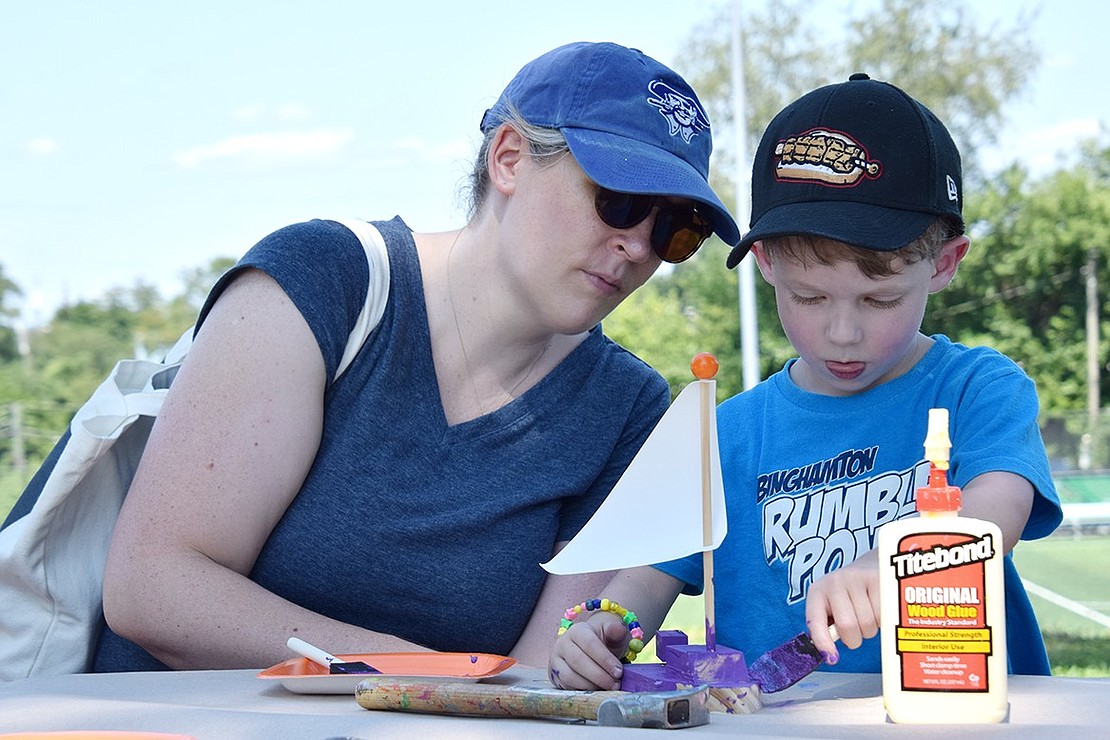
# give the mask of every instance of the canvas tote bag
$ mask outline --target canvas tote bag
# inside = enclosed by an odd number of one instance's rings
[[[132,359],[121,360],[74,417],[70,426],[21,496],[0,533],[0,680],[12,680],[33,675],[83,672],[89,669],[94,642],[102,627],[102,581],[109,542],[121,506],[166,393],[191,343],[193,331],[190,327],[161,362]],[[335,378],[344,372],[384,313],[389,283],[389,264],[385,244],[378,230],[367,222],[335,219],[357,233],[364,247],[370,270],[370,283],[366,301],[349,338]]]

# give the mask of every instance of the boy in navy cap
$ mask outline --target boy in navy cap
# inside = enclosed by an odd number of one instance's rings
[[[960,155],[944,125],[928,109],[896,87],[856,73],[846,82],[817,89],[784,108],[771,122],[757,150],[753,168],[751,228],[726,260],[732,268],[751,250],[764,279],[774,287],[780,321],[798,356],[761,384],[719,405],[718,428],[728,515],[728,535],[714,557],[717,641],[754,658],[788,641],[804,624],[831,667],[851,672],[879,672],[879,569],[874,549],[881,524],[915,514],[915,491],[927,481],[928,462],[922,456],[929,408],[942,407],[950,411],[952,453],[949,481],[963,489],[963,514],[998,523],[1008,553],[1019,539],[1045,537],[1061,522],[1061,512],[1038,427],[1038,402],[1033,382],[1015,363],[990,348],[960,346],[942,335],[925,336],[920,330],[928,296],[948,286],[970,245],[963,225]],[[702,586],[701,553],[687,559],[618,573],[603,594],[635,611],[646,630],[656,629],[680,589],[695,592]],[[551,670],[566,687],[612,686],[609,677],[621,675],[615,656],[598,649],[604,643],[621,656],[620,630],[607,627],[604,614],[568,631],[552,655]],[[1009,555],[1006,559],[1008,650],[1012,672],[1048,674],[1048,661],[1035,616]],[[840,654],[827,626],[834,625],[848,651]]]

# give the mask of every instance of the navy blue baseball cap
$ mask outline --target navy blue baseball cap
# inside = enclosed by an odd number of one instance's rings
[[[821,237],[876,251],[894,251],[917,239],[938,216],[947,217],[955,234],[963,233],[961,164],[959,152],[944,124],[926,107],[895,86],[857,72],[846,82],[815,89],[784,108],[770,123],[761,140],[753,162],[751,227],[725,261],[731,269],[747,254],[752,243],[765,238],[796,235]]]
[[[510,119],[513,109],[531,125],[560,130],[577,162],[592,180],[604,188],[619,192],[691,198],[719,237],[730,246],[740,241],[738,225],[708,183],[711,140],[709,120],[692,88],[675,72],[641,52],[613,43],[578,42],[561,46],[526,64],[507,86],[497,101],[483,116],[480,130],[487,131]]]

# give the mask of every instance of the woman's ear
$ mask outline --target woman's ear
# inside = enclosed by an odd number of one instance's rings
[[[965,235],[961,235],[950,240],[942,246],[934,262],[934,273],[931,279],[929,289],[930,293],[938,292],[947,286],[954,278],[957,272],[959,264],[966,255],[970,245],[970,239]]]
[[[491,187],[503,194],[511,194],[515,189],[520,164],[527,156],[527,143],[517,130],[508,124],[501,124],[494,136],[488,151],[487,166],[489,170]]]

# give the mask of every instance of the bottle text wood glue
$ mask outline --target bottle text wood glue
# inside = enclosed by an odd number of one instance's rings
[[[947,409],[930,409],[925,448],[930,470],[928,485],[916,491],[916,505],[920,516],[888,522],[879,530],[878,547],[880,574],[882,679],[884,702],[890,720],[900,723],[987,723],[1004,721],[1008,712],[1008,702],[1002,535],[993,522],[960,516],[961,491],[947,482],[949,446]]]

